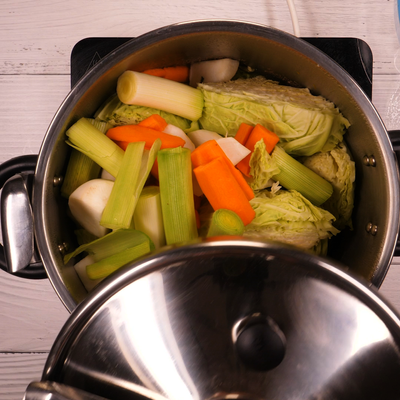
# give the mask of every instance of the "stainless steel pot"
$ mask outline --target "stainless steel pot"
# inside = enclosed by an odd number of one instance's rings
[[[181,247],[170,248],[123,268],[107,281],[103,281],[72,313],[54,343],[43,371],[42,382],[32,383],[27,389],[26,400],[53,399],[91,399],[93,394],[108,399],[211,400],[236,399],[240,400],[259,399],[390,400],[400,398],[400,317],[380,296],[375,288],[368,289],[366,282],[344,271],[341,265],[277,244],[232,239],[219,241],[200,240]]]
[[[298,38],[270,27],[234,21],[200,21],[170,25],[143,35],[124,44],[97,63],[74,87],[59,108],[46,133],[35,168],[32,207],[37,245],[43,265],[54,288],[67,308],[71,310],[86,297],[87,293],[71,265],[64,265],[62,259],[65,250],[74,246],[74,237],[66,209],[66,202],[59,196],[59,184],[64,174],[70,149],[65,143],[65,130],[80,117],[92,115],[107,96],[114,92],[118,76],[127,69],[143,70],[149,68],[187,63],[202,60],[225,57],[237,59],[277,79],[307,87],[314,93],[321,95],[334,102],[349,120],[351,125],[346,138],[355,160],[357,173],[356,190],[356,202],[354,212],[354,230],[341,233],[332,245],[332,256],[378,287],[382,284],[393,255],[399,229],[399,190],[398,169],[393,149],[383,122],[368,98],[349,74],[327,56],[313,46]]]

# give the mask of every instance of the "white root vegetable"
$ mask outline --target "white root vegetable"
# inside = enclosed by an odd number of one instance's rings
[[[215,132],[203,129],[199,129],[201,130],[197,130],[190,132],[188,132],[188,136],[195,146],[196,147],[197,147],[206,142],[210,140],[218,140],[224,137]]]
[[[237,164],[249,154],[252,152],[232,137],[221,138],[221,139],[217,140],[217,143],[222,149],[226,155],[232,162],[235,166]]]
[[[115,181],[115,177],[109,173],[109,172],[104,169],[102,169],[100,178],[102,179],[106,179],[111,181]]]
[[[87,290],[89,292],[101,281],[104,279],[99,279],[93,280],[89,278],[86,271],[86,267],[91,264],[95,263],[95,260],[93,256],[89,255],[74,265],[74,269],[75,269],[80,279]]]
[[[224,58],[224,59],[205,61],[194,63],[190,66],[190,70],[189,77],[190,86],[197,87],[197,83],[208,82],[225,82],[231,80],[236,73],[238,69],[239,65],[239,61],[228,58]]]
[[[100,220],[114,184],[114,182],[106,179],[94,179],[84,183],[80,186],[70,195],[68,203],[71,214],[80,225],[89,232],[98,237],[102,237],[110,230],[100,225]]]
[[[180,128],[174,125],[170,124],[168,124],[164,130],[163,132],[168,134],[182,138],[185,142],[185,144],[183,147],[187,148],[191,151],[195,150],[195,146],[191,140],[185,132]]]

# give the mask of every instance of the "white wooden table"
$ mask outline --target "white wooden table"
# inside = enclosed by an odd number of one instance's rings
[[[266,24],[293,34],[293,29],[288,7],[284,0],[202,0],[172,0],[165,2],[154,0],[58,0],[0,0],[0,163],[19,155],[38,153],[46,129],[58,107],[70,89],[70,54],[75,43],[86,37],[134,37],[156,28],[176,22],[201,19],[232,19]],[[69,314],[56,295],[48,280],[30,281],[8,275],[0,270],[0,400],[22,399],[26,387],[31,381],[39,379],[49,350]],[[354,37],[362,39],[370,45],[374,56],[373,101],[388,129],[400,129],[400,47],[395,28],[395,0],[295,0],[301,36],[310,37]],[[381,289],[382,293],[393,306],[400,310],[400,258],[394,259],[387,277]]]

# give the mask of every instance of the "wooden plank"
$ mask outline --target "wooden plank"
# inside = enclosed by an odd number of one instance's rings
[[[1,320],[0,331],[0,352],[45,352],[49,351],[62,327],[69,316],[70,315],[56,294],[49,280],[30,280],[9,275],[3,271],[0,271],[0,316]]]
[[[8,353],[4,354],[0,353],[0,400],[21,400],[29,383],[33,381],[37,381],[41,379],[42,372],[48,355],[47,353],[34,353],[26,354]]]
[[[179,22],[203,19],[232,19],[268,25],[292,33],[293,29],[289,11],[285,1],[267,2],[263,0],[253,0],[250,4],[246,2],[226,0],[203,2],[199,3],[193,0],[176,0],[160,7],[158,0],[136,0],[134,7],[128,1],[102,2],[95,5],[91,2],[84,2],[73,0],[60,13],[60,3],[43,0],[32,2],[3,0],[0,15],[0,74],[67,74],[69,70],[69,57],[74,44],[85,37],[101,36],[124,37],[135,37],[163,26]],[[395,0],[383,1],[369,0],[361,2],[344,2],[340,0],[332,0],[322,3],[318,0],[295,1],[301,36],[357,37],[366,41],[373,49],[375,70],[382,74],[395,73],[394,56],[399,49],[394,22]],[[158,18],[142,18],[147,15],[152,16],[156,8]]]

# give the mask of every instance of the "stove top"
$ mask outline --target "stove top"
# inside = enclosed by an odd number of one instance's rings
[[[372,76],[373,58],[371,50],[367,43],[360,39],[354,38],[332,38],[318,37],[316,38],[302,38],[322,51],[329,56],[340,65],[354,78],[370,99],[372,96]],[[100,60],[110,52],[129,40],[134,39],[127,37],[118,38],[106,37],[84,38],[76,44],[71,53],[71,87],[73,87],[82,76]]]

